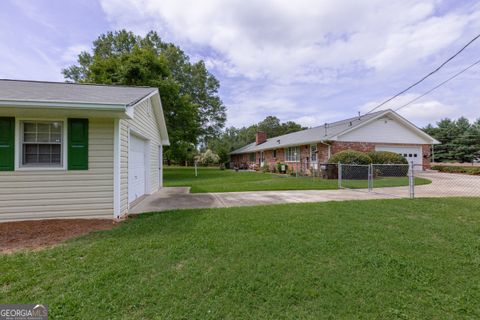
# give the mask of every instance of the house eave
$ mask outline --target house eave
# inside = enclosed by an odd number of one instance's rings
[[[273,147],[261,148],[249,151],[240,152],[234,151],[230,152],[229,155],[245,154],[249,153],[272,150],[280,149],[297,146],[308,145],[319,143],[324,143],[328,141],[331,141],[330,137],[329,139],[323,139],[319,140],[307,141],[299,143],[283,144]]]
[[[125,112],[127,106],[122,104],[100,103],[71,102],[63,101],[44,101],[22,100],[0,100],[0,107],[25,108],[38,108],[61,109],[81,109],[90,110],[113,111],[121,111]]]

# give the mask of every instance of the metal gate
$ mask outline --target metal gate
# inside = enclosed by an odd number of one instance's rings
[[[377,193],[401,197],[414,197],[414,183],[415,185],[413,165],[404,164],[372,164],[366,165],[344,164],[338,163],[338,185],[339,189],[354,189],[360,191]]]

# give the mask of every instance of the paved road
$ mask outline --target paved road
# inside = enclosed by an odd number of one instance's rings
[[[358,200],[404,198],[409,196],[409,187],[376,188],[370,193],[365,190],[311,190],[277,191],[234,192],[224,193],[205,193],[189,194],[189,188],[181,187],[164,188],[160,191],[147,197],[131,209],[131,213],[136,214],[146,212],[171,210],[176,209],[203,208],[214,208],[271,204],[316,202],[333,201]],[[416,197],[474,196],[480,197],[480,177],[464,175],[430,172],[423,172],[416,175],[432,180],[432,184],[415,187]]]

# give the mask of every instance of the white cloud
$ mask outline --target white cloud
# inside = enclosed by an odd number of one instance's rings
[[[82,51],[86,51],[89,52],[91,48],[87,45],[83,44],[76,44],[70,46],[63,51],[61,55],[61,58],[64,63],[76,63],[78,56]]]
[[[222,55],[228,65],[232,65],[243,75],[252,79],[261,77],[276,78],[306,77],[324,68],[349,69],[360,63],[380,70],[418,61],[455,41],[472,18],[469,14],[451,14],[443,16],[434,16],[435,0],[399,0],[386,2],[381,0],[355,1],[343,6],[336,0],[315,1],[311,0],[229,1],[219,0],[193,1],[166,0],[162,1],[148,0],[101,0],[102,7],[113,24],[143,31],[154,28],[173,36],[180,41],[208,47]]]
[[[459,117],[458,110],[459,110],[458,106],[451,104],[446,104],[431,98],[426,98],[420,99],[410,104],[409,103],[420,95],[419,93],[411,93],[400,96],[391,102],[376,110],[392,109],[396,110],[400,108],[397,112],[418,126],[423,126],[429,123],[435,123],[442,118],[455,118]],[[382,101],[372,101],[362,106],[361,109],[362,113],[366,113],[379,104]]]
[[[354,114],[365,101],[376,100],[399,91],[436,66],[472,37],[478,27],[480,15],[480,5],[432,0],[366,0],[342,2],[337,0],[265,0],[211,0],[197,1],[175,0],[100,0],[103,9],[112,25],[142,33],[152,29],[159,31],[161,36],[180,45],[196,57],[205,59],[207,65],[222,81],[222,93],[229,110],[229,124],[245,125],[257,122],[270,113],[284,120],[295,119],[308,127]],[[459,109],[466,108],[465,101],[473,102],[466,91],[460,90],[466,95],[443,101],[441,97],[422,100],[402,110],[403,114],[422,124],[446,116],[452,116]]]

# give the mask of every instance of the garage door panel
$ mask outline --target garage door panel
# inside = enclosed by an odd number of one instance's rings
[[[129,150],[128,175],[128,199],[129,203],[144,195],[145,194],[146,178],[145,154],[146,148],[146,144],[144,140],[134,135],[130,135]]]
[[[416,165],[422,165],[423,160],[422,149],[421,147],[416,147],[414,146],[410,147],[404,146],[406,147],[398,146],[376,146],[375,149],[377,151],[387,151],[396,153],[401,155],[406,158],[409,163],[413,162]]]

